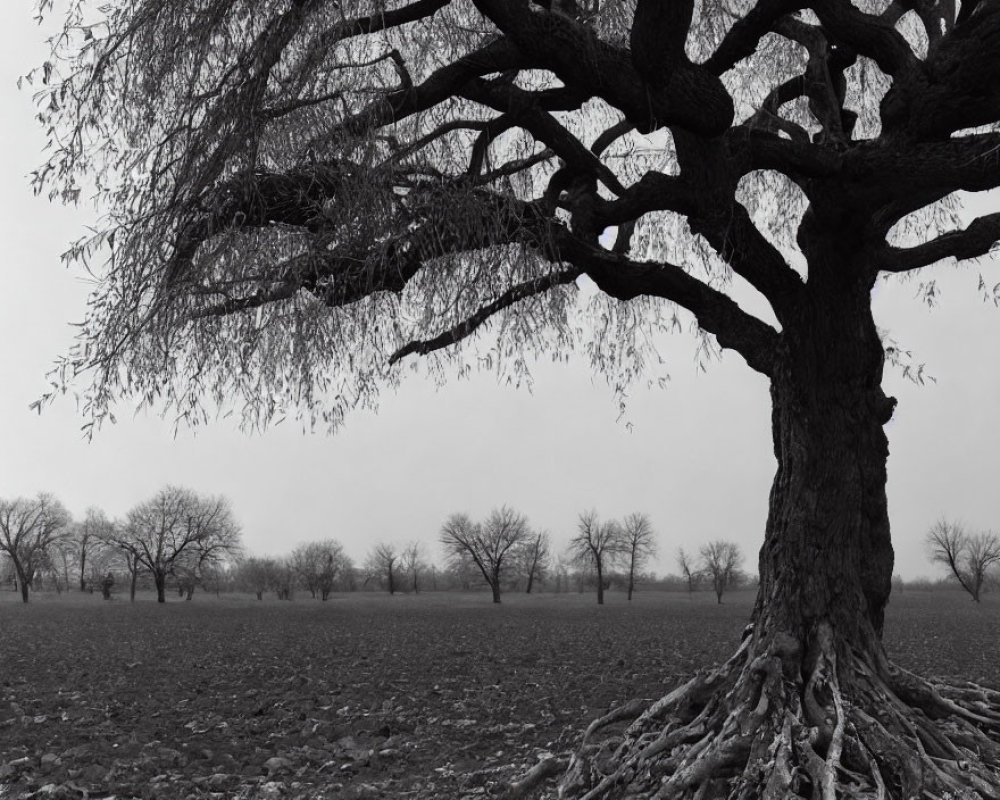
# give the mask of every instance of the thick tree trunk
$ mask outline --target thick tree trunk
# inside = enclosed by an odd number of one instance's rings
[[[498,573],[492,577],[489,583],[492,593],[492,602],[496,604],[501,603],[501,596],[500,577]]]
[[[157,596],[157,603],[165,603],[165,575],[159,574],[154,574],[154,580]]]
[[[727,798],[741,800],[944,797],[1000,797],[1000,693],[970,684],[959,688],[930,683],[889,663],[880,640],[893,569],[885,486],[888,445],[883,428],[895,405],[881,390],[883,351],[871,314],[867,286],[826,286],[822,303],[803,303],[800,319],[787,322],[772,386],[774,447],[778,466],[770,497],[769,514],[759,563],[760,587],[751,622],[735,655],[723,665],[698,675],[654,704],[630,703],[592,724],[561,783],[562,797],[613,798]],[[595,732],[624,719],[632,722],[618,741],[588,742]]]

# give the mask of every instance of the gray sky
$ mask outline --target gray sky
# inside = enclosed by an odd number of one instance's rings
[[[410,378],[397,394],[385,396],[380,414],[356,413],[338,435],[304,434],[291,422],[258,436],[244,435],[228,420],[174,438],[172,423],[152,415],[132,416],[126,408],[88,444],[81,436],[82,419],[69,396],[38,415],[27,408],[46,388],[45,372],[73,337],[70,323],[82,318],[87,284],[62,266],[58,256],[89,220],[86,210],[68,210],[32,196],[25,176],[41,161],[42,136],[33,119],[30,95],[16,91],[15,78],[45,58],[40,33],[26,1],[0,3],[0,164],[0,211],[4,260],[0,312],[0,498],[52,491],[79,517],[92,504],[117,517],[170,482],[229,497],[243,526],[245,544],[255,552],[280,554],[302,541],[334,536],[360,561],[374,542],[422,540],[437,560],[436,533],[447,514],[463,510],[479,518],[501,503],[514,505],[561,544],[572,534],[578,512],[594,507],[602,517],[618,517],[635,510],[648,512],[660,537],[659,571],[674,571],[673,554],[680,545],[693,549],[711,538],[739,541],[754,570],[773,470],[767,383],[733,354],[699,374],[690,337],[676,336],[667,350],[672,381],[665,390],[636,388],[629,407],[630,429],[619,420],[616,401],[600,376],[593,379],[584,364],[542,365],[536,370],[534,393],[502,387],[487,373],[437,389],[428,382]],[[981,270],[991,284],[1000,281],[1000,264],[986,260],[967,269],[938,267],[942,303],[932,312],[914,298],[916,283],[879,285],[875,298],[878,320],[938,381],[918,388],[890,371],[886,390],[901,401],[890,426],[889,497],[898,572],[908,577],[935,573],[923,554],[922,535],[940,515],[961,519],[974,528],[1000,528],[1000,428],[995,420],[1000,404],[1000,311],[981,302],[974,289]],[[995,196],[973,201],[980,212],[1000,206]]]

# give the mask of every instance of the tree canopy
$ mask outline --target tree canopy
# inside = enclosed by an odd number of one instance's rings
[[[987,252],[1000,234],[1000,213],[955,230],[954,191],[988,189],[1000,183],[1000,66],[994,52],[1000,13],[995,3],[949,3],[873,3],[689,0],[663,7],[652,0],[590,0],[550,9],[528,0],[302,1],[120,0],[101,14],[74,0],[51,59],[28,78],[41,83],[40,117],[52,141],[48,160],[35,174],[36,189],[72,201],[93,193],[104,215],[95,231],[68,252],[99,275],[77,346],[62,364],[63,380],[85,371],[87,412],[102,420],[118,397],[167,406],[184,419],[200,421],[208,398],[225,405],[237,396],[249,424],[272,422],[293,407],[335,425],[351,406],[376,403],[378,389],[399,379],[398,360],[415,353],[468,364],[496,365],[520,377],[532,351],[577,347],[620,380],[649,373],[649,328],[678,326],[678,308],[690,310],[707,346],[736,349],[756,370],[771,374],[781,328],[808,291],[801,263],[812,218],[840,208],[868,244],[865,264],[840,263],[838,274],[853,281]],[[777,321],[750,315],[729,297],[734,274],[766,296]],[[478,352],[443,350],[491,323],[492,333]],[[937,205],[923,243],[913,243],[913,213]],[[579,299],[584,274],[601,290]]]

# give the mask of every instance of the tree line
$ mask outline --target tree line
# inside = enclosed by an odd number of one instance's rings
[[[240,529],[227,499],[169,485],[153,497],[136,505],[120,520],[110,520],[102,510],[90,507],[82,520],[75,520],[55,497],[45,492],[34,497],[0,501],[0,556],[5,556],[2,574],[27,603],[30,592],[44,583],[61,592],[75,585],[81,591],[100,591],[108,598],[117,582],[123,579],[132,601],[140,584],[155,591],[158,602],[165,602],[168,586],[189,600],[197,589],[247,591],[262,599],[266,592],[287,601],[300,591],[325,601],[336,591],[377,590],[390,593],[487,587],[498,604],[504,591],[531,592],[543,582],[553,592],[594,590],[599,605],[613,582],[621,587],[630,602],[638,583],[652,581],[648,566],[659,550],[649,515],[634,512],[619,520],[602,520],[594,509],[581,513],[564,552],[557,552],[549,532],[533,528],[524,514],[508,506],[497,507],[479,522],[464,513],[454,513],[444,521],[437,538],[445,556],[443,566],[436,565],[421,542],[376,542],[357,566],[341,543],[331,538],[299,544],[283,558],[248,554],[242,544]],[[924,537],[930,560],[945,567],[949,578],[978,603],[1000,561],[1000,537],[991,532],[970,532],[961,524],[941,519]],[[669,583],[682,585],[690,593],[709,586],[720,604],[726,592],[748,581],[739,545],[720,539],[703,544],[695,552],[679,547],[674,555],[678,573]]]
[[[76,582],[82,592],[99,586],[107,598],[117,575],[127,577],[130,597],[134,600],[139,578],[148,578],[156,592],[158,602],[165,602],[168,580],[190,599],[197,586],[204,586],[221,575],[242,553],[241,530],[226,497],[202,495],[183,487],[167,486],[153,497],[134,506],[122,520],[110,520],[101,509],[89,508],[83,520],[75,521],[67,510],[52,494],[42,493],[34,497],[0,501],[0,554],[5,555],[11,577],[24,602],[46,576],[60,592]]]
[[[375,542],[361,564],[355,564],[341,543],[332,538],[298,544],[287,556],[271,557],[248,553],[241,542],[241,528],[226,497],[201,495],[187,488],[167,486],[153,497],[136,505],[122,519],[112,520],[99,508],[91,508],[77,521],[53,495],[44,492],[33,498],[0,499],[0,577],[20,593],[23,603],[43,585],[58,590],[101,591],[106,599],[124,586],[133,602],[139,587],[152,589],[161,603],[171,589],[190,600],[196,589],[247,591],[262,599],[266,592],[288,601],[299,591],[324,601],[335,591],[378,590],[390,593],[446,589],[470,590],[486,585],[497,603],[505,590],[531,592],[543,583],[556,592],[595,589],[599,604],[612,583],[620,584],[630,602],[637,585],[653,578],[647,569],[658,548],[652,524],[647,514],[633,513],[620,520],[600,520],[595,510],[582,513],[564,552],[557,552],[549,532],[533,528],[524,514],[506,505],[495,509],[479,522],[462,512],[450,515],[437,535],[444,554],[443,566],[434,563],[422,542]],[[736,544],[718,543],[702,548],[696,565],[681,552],[681,566],[691,592],[709,575],[718,598],[741,578],[737,563],[743,559]],[[735,559],[720,571],[714,555],[716,551],[729,553]]]

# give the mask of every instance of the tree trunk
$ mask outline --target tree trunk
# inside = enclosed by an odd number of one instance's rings
[[[597,602],[600,606],[604,604],[604,586],[603,573],[601,559],[597,558],[595,561],[597,582]]]
[[[137,583],[137,578],[138,574],[137,571],[132,571],[130,578],[130,602],[134,603],[135,602]]]
[[[165,575],[158,573],[154,574],[154,580],[157,596],[157,603],[165,603]]]
[[[634,589],[634,574],[635,570],[634,557],[630,564],[627,589],[627,598],[628,602],[631,602]]]
[[[534,574],[534,569],[531,569],[528,573],[527,579],[526,590],[525,594],[530,594],[532,590],[533,586]]]
[[[490,577],[489,583],[492,593],[492,602],[496,604],[501,603],[501,595],[500,576],[499,572],[494,572]]]
[[[19,585],[22,601],[25,604],[29,602],[29,589],[30,583],[25,576],[23,571],[19,563],[15,561],[15,569],[17,576],[17,582]]]
[[[87,589],[87,583],[85,575],[86,553],[86,549],[84,546],[81,550],[80,559],[79,584],[79,588],[81,592],[85,592]]]
[[[941,796],[1000,796],[1000,747],[995,738],[1000,732],[1000,693],[969,684],[958,689],[928,682],[889,663],[880,641],[893,570],[886,495],[887,440],[883,430],[895,404],[881,390],[883,351],[870,311],[869,286],[821,286],[822,302],[803,302],[798,320],[786,321],[772,387],[774,448],[778,466],[771,493],[766,531],[759,562],[760,586],[751,622],[734,657],[716,669],[700,673],[646,710],[632,703],[594,723],[561,787],[563,797],[609,798],[651,796],[670,798],[857,798]],[[620,720],[632,720],[602,775],[590,756],[610,743],[587,743],[595,731]],[[831,298],[839,289],[842,302],[831,308]]]

